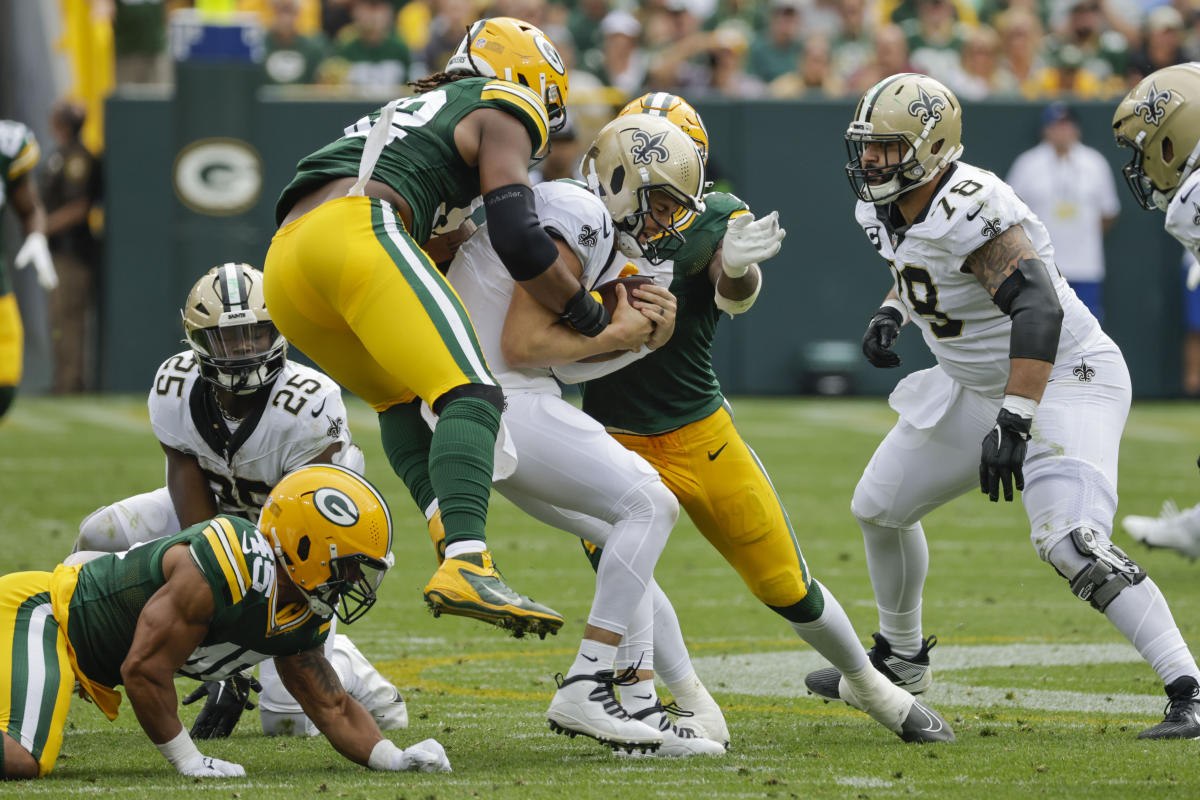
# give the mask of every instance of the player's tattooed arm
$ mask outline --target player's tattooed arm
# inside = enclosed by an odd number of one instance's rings
[[[1039,259],[1038,253],[1022,228],[1018,223],[984,244],[968,255],[961,269],[974,275],[979,282],[993,296],[1008,277],[1017,270],[1021,259]]]
[[[345,691],[335,670],[324,654],[323,648],[318,647],[292,655],[276,657],[275,664],[285,687],[300,704],[306,714],[334,747],[348,759],[365,765],[375,744],[383,737],[370,713]]]

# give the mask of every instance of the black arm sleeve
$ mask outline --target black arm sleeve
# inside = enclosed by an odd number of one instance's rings
[[[1012,321],[1009,358],[1025,358],[1055,363],[1063,316],[1063,312],[1045,264],[1038,259],[1021,259],[1016,270],[998,288],[992,300]]]
[[[522,184],[511,184],[493,190],[484,195],[490,242],[513,279],[519,281],[531,280],[546,271],[558,259],[558,251],[553,241],[539,223],[532,189]]]

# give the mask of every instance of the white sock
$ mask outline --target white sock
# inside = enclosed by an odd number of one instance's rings
[[[641,670],[654,671],[655,645],[653,634],[655,625],[654,620],[655,603],[652,591],[662,592],[652,581],[637,607],[618,648],[616,663],[622,669],[629,665]]]
[[[1147,578],[1138,584],[1124,589],[1106,608],[1104,614],[1127,638],[1166,684],[1173,682],[1176,678],[1187,675],[1200,679],[1200,671],[1177,626],[1162,594],[1152,579]]]
[[[454,542],[447,545],[445,555],[447,559],[470,553],[485,552],[487,549],[486,543],[482,540],[476,539],[467,539]]]
[[[879,618],[879,630],[898,655],[915,655],[922,646],[922,631],[921,620],[923,587],[928,570],[929,558],[927,542],[920,522],[903,528],[881,526],[860,519],[858,522],[863,532],[868,569],[874,591]]]
[[[659,702],[654,683],[653,677],[620,688],[620,701],[622,706],[631,714],[653,707]]]
[[[592,674],[604,670],[612,670],[617,651],[617,646],[604,644],[590,639],[582,639],[576,659],[568,672],[568,676],[580,674]]]
[[[805,623],[790,622],[796,633],[844,675],[860,670],[868,664],[865,652],[844,610],[828,588],[814,580],[813,583],[819,585],[824,599],[824,608],[817,620]]]

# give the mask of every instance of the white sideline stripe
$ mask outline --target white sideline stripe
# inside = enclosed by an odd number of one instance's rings
[[[1038,709],[1046,711],[1079,711],[1151,715],[1159,712],[1165,700],[1164,694],[1122,694],[1032,689],[1023,686],[1007,687],[976,686],[945,679],[948,673],[966,669],[1020,666],[1072,666],[1084,663],[1095,664],[1141,663],[1143,658],[1127,643],[1101,644],[1022,644],[965,646],[942,645],[933,653],[934,683],[924,696],[934,705]],[[801,697],[810,695],[803,682],[807,672],[829,666],[823,658],[810,650],[702,657],[693,661],[699,674],[721,674],[724,691],[761,696]]]

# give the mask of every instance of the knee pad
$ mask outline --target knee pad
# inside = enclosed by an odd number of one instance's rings
[[[1069,536],[1053,548],[1049,555],[1050,564],[1069,582],[1072,593],[1101,612],[1127,587],[1138,584],[1147,577],[1146,571],[1106,538],[1089,528],[1082,527],[1072,530]]]
[[[113,506],[109,505],[100,508],[88,515],[80,524],[78,536],[72,552],[87,551],[98,551],[106,553],[119,552],[129,549],[130,544],[119,514]]]
[[[440,416],[448,404],[457,399],[466,398],[474,398],[482,400],[496,408],[498,412],[503,413],[505,406],[503,390],[497,385],[488,385],[469,383],[454,387],[435,399],[431,406],[434,413]]]

